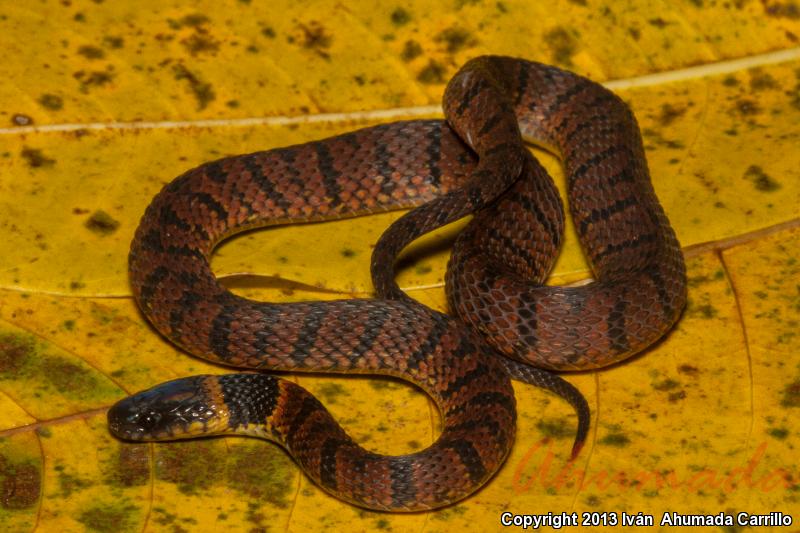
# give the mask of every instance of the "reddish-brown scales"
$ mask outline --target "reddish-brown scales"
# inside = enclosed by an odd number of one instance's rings
[[[562,219],[560,201],[550,178],[531,157],[521,179],[489,207],[479,212],[456,242],[448,271],[446,288],[451,307],[463,320],[484,333],[495,348],[521,362],[556,370],[582,370],[610,365],[648,347],[670,329],[682,312],[686,297],[685,270],[680,246],[652,189],[637,124],[624,102],[602,87],[571,74],[547,68],[531,69],[527,63],[494,57],[493,68],[509,80],[525,79],[525,87],[551,87],[543,92],[522,90],[514,99],[516,116],[536,115],[536,120],[521,119],[522,136],[554,148],[563,158],[568,179],[570,208],[580,239],[597,280],[589,285],[575,288],[543,287],[561,241]],[[372,270],[378,286],[390,285],[392,263],[381,257]]]
[[[588,406],[578,391],[558,376],[516,361],[557,369],[590,368],[614,362],[653,342],[675,322],[685,302],[684,269],[679,247],[651,187],[636,123],[625,105],[610,92],[585,79],[549,66],[509,58],[487,57],[470,61],[449,84],[443,101],[448,123],[431,120],[387,124],[303,145],[223,159],[193,169],[166,186],[146,210],[131,247],[130,270],[133,294],[146,316],[162,334],[191,353],[214,361],[256,369],[376,373],[400,377],[421,386],[437,403],[443,415],[443,433],[429,449],[393,458],[368,452],[353,442],[317,400],[295,384],[257,373],[203,378],[218,381],[230,422],[221,432],[258,433],[281,442],[310,477],[335,496],[364,507],[389,510],[420,510],[447,505],[472,493],[498,471],[509,451],[515,435],[515,404],[508,374],[556,392],[579,411],[579,435],[573,453],[577,453],[588,428]],[[231,294],[216,281],[207,261],[216,243],[237,232],[269,225],[331,219],[415,206],[380,238],[373,255],[373,280],[382,299],[275,304],[252,301]],[[453,319],[409,300],[395,284],[392,265],[403,247],[422,234],[475,211],[475,218],[458,240],[448,273],[448,297],[455,312],[511,360],[499,357],[479,338]],[[571,212],[599,281],[580,289],[541,287],[560,247],[563,218],[561,203],[549,177],[522,145],[523,135],[555,148],[563,155],[570,182]],[[148,438],[140,431],[123,429],[133,417],[109,414],[112,430],[129,438]],[[183,397],[193,382],[181,380],[165,387]],[[134,397],[114,412],[124,413],[140,401]]]

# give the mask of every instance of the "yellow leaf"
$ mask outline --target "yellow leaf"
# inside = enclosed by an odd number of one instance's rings
[[[798,170],[800,60],[798,8],[790,1],[653,3],[574,0],[557,5],[522,0],[427,2],[258,2],[243,0],[185,3],[74,0],[47,4],[6,3],[0,17],[0,44],[5,52],[0,112],[0,291],[0,523],[8,531],[273,530],[497,530],[501,513],[598,513],[589,519],[619,520],[621,511],[646,513],[659,523],[663,513],[789,512],[796,501],[800,359],[798,270],[800,185]],[[126,255],[139,218],[155,193],[175,176],[207,160],[318,139],[385,121],[436,116],[444,84],[466,59],[485,53],[507,54],[559,65],[608,83],[632,106],[642,129],[654,186],[688,255],[689,305],[680,324],[664,341],[633,360],[606,370],[566,376],[587,396],[593,414],[591,439],[575,464],[566,462],[577,420],[569,406],[537,388],[514,383],[519,413],[517,441],[505,466],[484,489],[454,506],[428,514],[396,515],[369,512],[341,503],[313,485],[278,446],[237,437],[146,446],[122,443],[108,434],[104,410],[127,394],[179,376],[232,371],[183,354],[150,329],[129,295]],[[400,213],[245,233],[221,245],[212,267],[238,295],[279,302],[370,296],[369,257],[378,236]],[[440,418],[426,395],[399,381],[365,377],[289,376],[320,398],[355,439],[375,452],[401,454],[425,447],[438,436]],[[450,245],[464,220],[414,242],[400,261],[399,284],[432,308],[447,310],[442,285]],[[590,275],[570,224],[565,247],[551,278],[553,284],[581,280]],[[555,156],[533,149],[564,191],[564,176]]]

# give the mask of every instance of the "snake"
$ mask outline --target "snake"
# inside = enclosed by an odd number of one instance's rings
[[[354,505],[382,511],[417,511],[435,509],[462,500],[487,483],[506,461],[515,439],[517,410],[511,378],[547,389],[571,403],[578,413],[578,429],[572,452],[573,460],[586,440],[590,410],[581,392],[554,371],[597,369],[626,359],[660,339],[678,320],[686,301],[686,273],[680,246],[651,184],[639,127],[626,102],[599,84],[561,68],[516,58],[483,55],[466,62],[446,86],[443,99],[444,120],[431,119],[391,122],[304,144],[224,158],[197,166],[165,185],[145,210],[130,247],[129,272],[133,296],[149,323],[174,344],[197,357],[250,371],[232,374],[194,376],[170,381],[120,400],[107,413],[111,433],[128,441],[156,441],[233,434],[261,437],[283,446],[309,478],[329,494]],[[277,303],[252,300],[232,293],[217,280],[208,261],[217,243],[237,233],[263,227],[353,217],[397,209],[411,209],[388,227],[374,246],[370,267],[376,298]],[[378,374],[400,378],[420,387],[437,405],[442,421],[441,433],[429,447],[393,457],[369,451],[354,441],[316,397],[290,380],[260,371]],[[446,296],[453,316],[429,309],[403,292],[395,281],[396,260],[406,246],[421,235],[469,215],[473,217],[455,241],[446,276]],[[584,286],[555,287],[545,283],[560,248],[564,224],[563,206],[554,182],[528,149],[526,140],[560,155],[567,177],[570,212],[595,280]]]

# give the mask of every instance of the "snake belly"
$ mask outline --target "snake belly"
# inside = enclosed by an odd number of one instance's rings
[[[233,433],[261,436],[282,444],[317,485],[340,499],[367,508],[396,511],[427,510],[459,501],[486,483],[502,465],[514,441],[516,410],[509,375],[552,390],[577,407],[580,425],[574,453],[581,447],[588,425],[588,406],[578,391],[559,377],[528,362],[552,368],[593,368],[628,355],[643,344],[630,341],[643,327],[635,310],[656,303],[656,310],[642,319],[661,335],[677,320],[685,287],[674,281],[684,272],[680,248],[665,268],[651,265],[678,245],[649,184],[638,129],[627,107],[609,91],[579,76],[548,66],[510,58],[486,57],[471,61],[449,82],[443,105],[448,122],[432,120],[390,123],[302,145],[221,159],[190,170],[166,186],[148,206],[132,242],[129,265],[133,295],[148,320],[169,340],[196,356],[233,366],[264,370],[384,374],[418,384],[436,403],[443,417],[443,432],[429,448],[403,456],[384,456],[367,451],[352,440],[314,396],[289,381],[261,374],[199,376],[168,382],[120,401],[109,412],[109,427],[116,436],[133,440],[158,440]],[[373,254],[372,273],[380,299],[276,304],[249,300],[232,294],[217,281],[208,263],[215,245],[232,234],[258,227],[340,218],[413,207],[381,236]],[[523,146],[522,135],[553,144],[564,156],[571,183],[572,212],[599,279],[595,285],[609,286],[602,299],[569,297],[552,311],[542,311],[540,301],[522,301],[519,293],[503,291],[521,281],[506,281],[506,276],[526,276],[537,289],[555,259],[563,223],[562,207],[550,179]],[[456,246],[468,266],[450,266],[448,296],[456,312],[475,329],[406,298],[394,282],[393,263],[404,246],[420,235],[472,212],[478,213]],[[565,341],[572,330],[551,331],[540,324],[549,312],[574,329],[588,315],[596,347],[612,347],[612,357],[583,348],[577,356]],[[567,346],[564,357],[547,352],[544,339]],[[630,276],[643,280],[639,290],[622,290]],[[611,229],[620,218],[628,231],[618,236]],[[655,226],[625,226],[642,218]],[[499,358],[486,340],[510,358]],[[536,341],[526,348],[521,341],[530,335]],[[475,260],[483,247],[490,259]]]

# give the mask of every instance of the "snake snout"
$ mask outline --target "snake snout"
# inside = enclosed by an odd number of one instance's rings
[[[207,395],[202,385],[205,376],[199,376],[171,381],[122,399],[110,408],[108,412],[109,430],[117,437],[126,440],[143,441],[176,439],[190,436],[193,424],[200,424],[203,428],[213,413],[208,406]]]
[[[158,425],[161,420],[161,415],[158,411],[150,410],[142,410],[133,400],[133,396],[122,400],[113,406],[108,412],[108,416],[109,428],[114,435],[125,440],[144,440],[150,438],[158,428]]]

